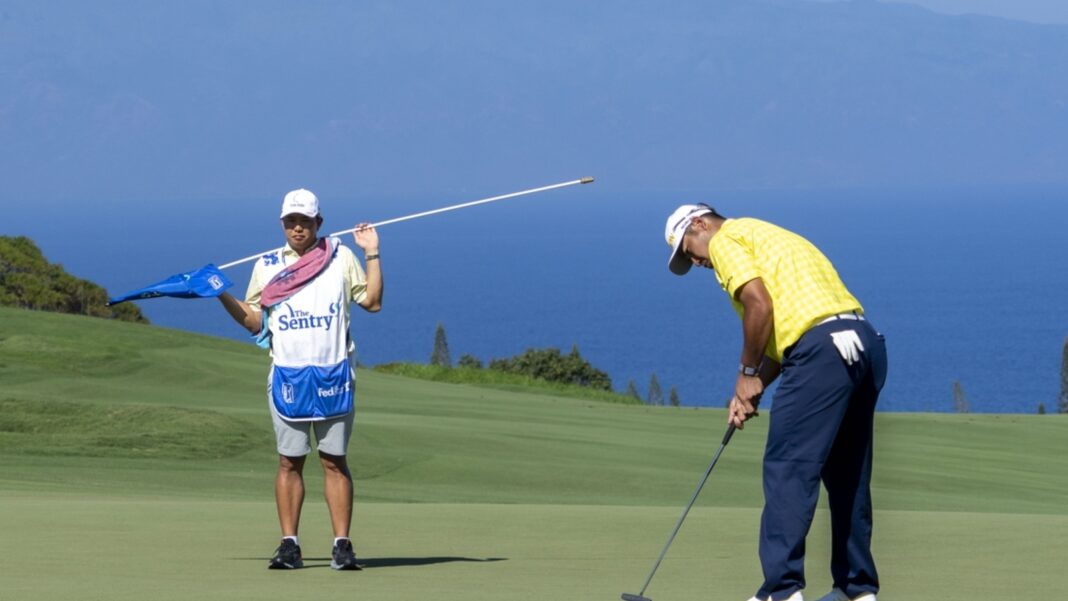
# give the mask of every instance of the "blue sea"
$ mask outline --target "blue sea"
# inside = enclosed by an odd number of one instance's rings
[[[453,360],[467,353],[486,362],[537,347],[578,348],[586,359],[609,374],[619,392],[632,380],[644,396],[654,373],[667,397],[673,386],[684,405],[722,406],[733,390],[741,342],[740,323],[711,272],[700,270],[681,278],[668,273],[663,227],[666,216],[681,202],[707,201],[727,216],[763,218],[802,234],[827,253],[875,326],[886,335],[890,357],[889,377],[878,407],[884,411],[953,412],[953,385],[958,381],[973,412],[1035,413],[1041,404],[1055,412],[1059,392],[1062,351],[1068,331],[1068,188],[903,190],[673,191],[616,193],[596,184],[567,188],[386,226],[379,230],[386,290],[382,313],[368,314],[354,307],[352,328],[361,362],[429,361],[437,323],[444,324]],[[39,205],[37,214],[4,218],[0,234],[32,236],[49,260],[118,294],[211,262],[220,264],[283,244],[277,217],[279,198],[185,203],[129,203],[101,200]],[[432,198],[322,198],[325,233],[511,191],[487,190]],[[215,300],[158,299],[138,302],[153,324],[248,341]],[[251,265],[228,269],[236,295],[243,296]]]

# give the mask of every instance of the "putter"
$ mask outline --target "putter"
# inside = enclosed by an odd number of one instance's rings
[[[695,501],[723,451],[736,429],[734,425],[730,423],[720,445],[698,485],[678,520],[665,545],[638,594],[623,593],[621,597],[623,601],[653,601],[649,598],[644,596],[645,591],[661,563],[688,513]]]

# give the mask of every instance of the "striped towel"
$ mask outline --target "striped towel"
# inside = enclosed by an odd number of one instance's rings
[[[301,256],[297,262],[284,268],[273,277],[266,285],[261,294],[261,307],[271,307],[297,293],[306,285],[317,277],[329,264],[336,251],[339,241],[335,238],[329,239],[321,238],[314,247]]]

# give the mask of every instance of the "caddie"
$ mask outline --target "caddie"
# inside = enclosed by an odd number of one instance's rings
[[[773,400],[763,461],[764,508],[760,524],[759,555],[765,580],[750,601],[803,601],[805,541],[817,504],[821,479],[827,490],[832,529],[831,570],[834,588],[819,601],[875,601],[880,584],[871,550],[872,520],[871,480],[873,455],[873,422],[876,403],[886,378],[887,358],[884,338],[868,321],[858,300],[848,291],[830,261],[807,239],[773,224],[753,218],[727,219],[706,204],[682,205],[666,221],[665,236],[671,251],[669,270],[682,276],[694,265],[712,270],[742,321],[743,343],[733,396],[729,406],[729,422],[740,429],[755,414],[765,388],[781,375]]]
[[[352,301],[370,313],[381,309],[383,286],[377,231],[361,223],[353,235],[356,246],[363,250],[366,273],[352,251],[335,238],[320,238],[318,232],[323,222],[317,196],[302,188],[284,195],[280,218],[286,242],[284,248],[261,256],[254,267],[244,302],[226,292],[218,297],[230,315],[269,349],[272,361],[267,383],[268,402],[276,436],[279,464],[274,487],[282,540],[268,566],[272,569],[294,569],[304,566],[297,528],[305,492],[303,471],[313,435],[324,474],[325,495],[334,534],[331,567],[339,571],[360,569],[350,538],[353,486],[346,455],[354,418],[355,348],[349,329],[349,312]]]

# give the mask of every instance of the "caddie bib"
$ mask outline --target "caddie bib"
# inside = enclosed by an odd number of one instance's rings
[[[321,273],[290,297],[267,309],[267,323],[271,336],[272,367],[270,376],[271,396],[275,408],[283,418],[293,421],[321,420],[348,414],[353,408],[353,375],[349,353],[349,326],[346,309],[345,279],[342,262],[335,259],[339,240],[331,238],[331,261]]]

